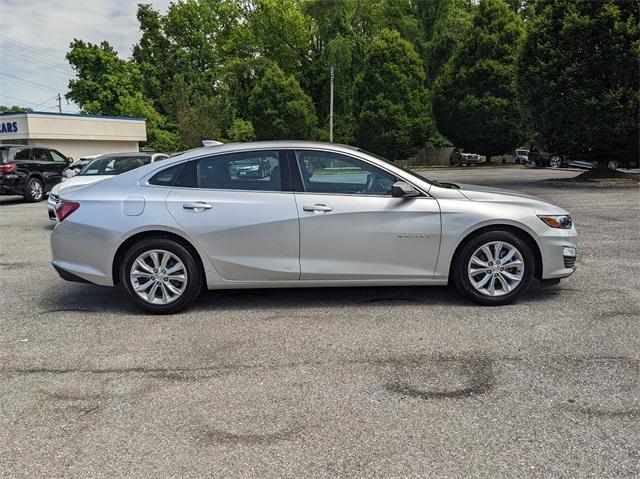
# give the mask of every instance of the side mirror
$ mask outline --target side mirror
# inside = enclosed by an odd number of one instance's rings
[[[418,191],[411,185],[407,183],[402,181],[398,181],[393,184],[391,189],[392,197],[399,198],[403,198],[416,197],[420,195],[419,191]]]
[[[68,164],[72,164],[74,160],[72,157],[67,157],[67,160]]]

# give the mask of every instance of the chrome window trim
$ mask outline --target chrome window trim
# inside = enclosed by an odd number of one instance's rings
[[[150,179],[162,170],[177,166],[181,164],[206,158],[210,158],[216,156],[241,153],[252,151],[279,151],[286,150],[286,148],[271,149],[267,149],[263,148],[255,148],[221,152],[214,154],[208,154],[186,158],[183,160],[178,160],[170,164],[163,162],[159,162],[159,168],[148,173],[140,179],[138,181],[138,185],[142,187],[161,188],[167,188],[187,190],[214,191],[228,191],[251,192],[276,193],[292,193],[292,192],[281,190],[255,190],[251,189],[247,190],[243,189],[219,189],[195,187],[183,187],[168,185],[154,185],[149,183]],[[277,161],[284,161],[280,159]]]
[[[143,187],[160,188],[177,188],[191,190],[232,191],[269,192],[312,194],[309,192],[289,192],[281,190],[263,190],[209,189],[194,187],[181,187],[162,185],[153,185],[149,183],[149,179],[157,173],[166,168],[169,168],[187,162],[216,156],[254,151],[274,151],[290,150],[294,152],[294,156],[296,150],[321,151],[344,155],[351,158],[362,161],[382,170],[394,176],[401,176],[404,180],[425,196],[414,197],[411,199],[427,198],[436,199],[423,188],[416,185],[413,181],[386,168],[377,164],[370,160],[356,155],[327,147],[300,147],[286,146],[275,148],[254,147],[246,146],[248,147],[232,151],[216,152],[208,152],[201,155],[191,157],[178,160],[169,164],[165,162],[158,162],[158,168],[153,170],[138,180],[138,185]],[[336,195],[354,197],[363,197],[368,196],[383,197],[387,198],[393,196],[387,195],[365,195],[330,193],[312,193],[317,194]],[[297,158],[294,158],[297,168],[299,169]]]

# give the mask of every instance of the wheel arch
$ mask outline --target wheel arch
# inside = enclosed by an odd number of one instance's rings
[[[155,230],[147,230],[135,233],[122,242],[116,251],[112,264],[112,276],[113,284],[116,285],[120,282],[120,276],[119,272],[125,255],[127,251],[131,246],[140,241],[145,239],[156,238],[170,239],[181,245],[191,253],[199,268],[203,279],[203,285],[206,285],[206,279],[207,277],[202,257],[198,251],[190,241],[177,233],[163,230]]]
[[[46,187],[47,183],[43,175],[39,172],[30,172],[27,176],[25,180],[25,183],[31,179],[34,178],[38,179],[43,185],[43,187]]]
[[[542,254],[539,245],[531,234],[523,228],[515,225],[502,223],[500,224],[488,224],[468,232],[458,244],[452,256],[451,265],[449,269],[449,280],[451,281],[455,263],[461,251],[464,247],[473,237],[488,231],[505,231],[510,232],[523,239],[531,248],[535,258],[534,278],[541,279],[543,270]]]

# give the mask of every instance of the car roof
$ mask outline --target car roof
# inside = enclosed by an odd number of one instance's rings
[[[145,158],[153,155],[153,153],[135,152],[121,152],[117,153],[113,153],[100,155],[96,157],[96,159],[113,158],[119,158],[124,157],[128,158],[135,157]]]
[[[358,151],[358,148],[350,145],[336,143],[313,141],[279,140],[271,140],[267,141],[241,142],[223,144],[205,147],[199,147],[187,150],[181,153],[171,156],[171,159],[178,158],[182,158],[195,157],[214,152],[218,153],[240,151],[259,149],[275,150],[280,149],[291,149],[296,148],[300,149],[311,148],[329,149],[339,151]]]

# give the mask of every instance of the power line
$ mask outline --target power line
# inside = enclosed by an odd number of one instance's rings
[[[52,100],[58,100],[59,94],[55,96],[51,97],[44,101],[39,103],[37,103],[30,101],[10,96],[0,92],[0,96],[11,99],[17,101],[21,103],[25,103],[30,105],[29,108],[36,109],[34,108],[40,107],[40,106],[50,102]]]
[[[60,61],[60,59],[45,52],[45,50],[39,49],[20,41],[6,36],[0,33],[0,39],[6,43],[12,44],[18,46],[18,47],[31,52],[35,55],[39,56],[48,61],[56,64],[63,65],[67,64],[64,62]]]
[[[29,101],[7,95],[3,93],[0,93],[0,96],[16,101],[18,101],[22,103],[27,103],[33,105],[36,103]],[[44,102],[42,103],[47,103],[52,98],[48,99]]]
[[[45,66],[65,74],[72,77],[75,73],[70,69],[66,69],[59,67],[52,63],[39,59],[36,57],[30,57],[28,53],[26,54],[22,54],[15,51],[5,49],[3,52],[3,55],[7,54],[15,59],[22,61],[26,61],[39,66]]]
[[[0,76],[5,77],[11,81],[22,83],[31,86],[38,88],[45,89],[58,92],[58,89],[53,88],[45,85],[28,80],[22,79],[18,77],[13,76],[3,72],[0,72]]]

